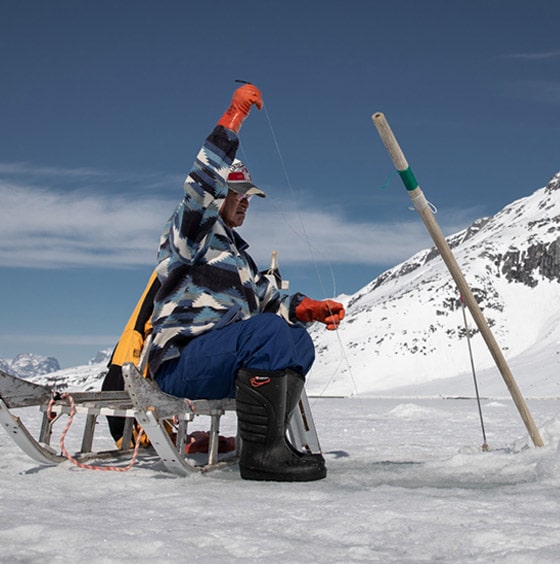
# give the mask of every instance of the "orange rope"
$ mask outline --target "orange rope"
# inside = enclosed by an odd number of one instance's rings
[[[125,472],[131,469],[136,462],[141,441],[144,432],[141,427],[135,443],[132,459],[126,467],[106,466],[102,466],[86,464],[80,462],[70,455],[67,450],[64,443],[66,435],[71,427],[76,411],[74,400],[69,393],[65,393],[60,396],[63,399],[68,399],[71,408],[67,423],[61,435],[59,443],[62,454],[75,465],[80,468],[90,470],[106,471]],[[55,414],[53,418],[53,415],[51,411],[54,400],[52,398],[48,405],[47,412],[50,419],[56,418]]]

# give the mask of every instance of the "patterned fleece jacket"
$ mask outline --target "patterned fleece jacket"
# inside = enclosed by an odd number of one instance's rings
[[[150,372],[155,375],[163,362],[180,356],[182,350],[194,337],[264,312],[271,312],[279,315],[292,324],[302,324],[295,318],[295,307],[304,299],[302,294],[282,295],[273,283],[258,271],[256,264],[247,252],[248,245],[237,233],[226,226],[218,213],[227,195],[227,176],[239,143],[237,135],[231,130],[217,126],[207,139],[197,156],[196,160],[185,182],[185,196],[166,225],[161,237],[156,270],[161,286],[155,298],[152,320],[153,328],[153,340],[149,357]]]

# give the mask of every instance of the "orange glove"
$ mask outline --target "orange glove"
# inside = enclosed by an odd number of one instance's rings
[[[238,133],[245,118],[249,115],[253,103],[261,110],[263,106],[262,95],[258,88],[251,84],[246,84],[236,89],[234,93],[229,107],[220,119],[217,124]]]
[[[296,316],[299,321],[306,322],[319,321],[326,324],[327,331],[336,329],[346,314],[343,305],[332,300],[318,301],[305,297],[295,309]]]

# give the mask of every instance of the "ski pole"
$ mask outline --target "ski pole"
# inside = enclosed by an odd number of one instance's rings
[[[503,354],[491,331],[471,290],[466,281],[452,252],[412,171],[383,113],[377,112],[372,117],[375,126],[408,192],[414,206],[421,217],[441,256],[456,284],[501,374],[531,438],[535,446],[544,446],[543,441],[528,408]]]

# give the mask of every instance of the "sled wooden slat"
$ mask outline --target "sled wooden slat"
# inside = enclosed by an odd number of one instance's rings
[[[125,387],[132,401],[137,413],[136,418],[148,436],[153,447],[168,470],[179,475],[186,475],[194,471],[207,470],[223,466],[222,464],[235,462],[235,457],[231,457],[226,461],[219,462],[219,420],[226,411],[235,411],[235,400],[230,398],[219,400],[190,400],[169,395],[162,392],[153,381],[144,378],[132,363],[127,363],[122,366],[122,371]],[[171,418],[188,423],[194,419],[195,415],[204,415],[210,417],[208,458],[205,464],[197,465],[184,455],[184,442],[179,437],[174,444],[165,428],[165,421]]]
[[[12,376],[0,370],[0,396],[8,409],[20,407],[34,406],[44,402],[48,402],[51,396],[51,391],[47,388]]]
[[[190,400],[171,396],[162,392],[155,382],[143,377],[133,364],[124,364],[123,369],[125,391],[79,392],[70,393],[76,414],[85,419],[80,450],[72,455],[78,460],[119,457],[128,452],[133,438],[133,426],[135,421],[142,427],[150,440],[151,445],[167,470],[181,476],[223,467],[238,460],[234,452],[221,457],[219,450],[219,437],[221,418],[225,413],[235,411],[235,399],[229,398],[218,400]],[[23,380],[7,374],[0,370],[0,422],[14,442],[30,457],[41,464],[55,465],[68,460],[50,446],[54,425],[62,416],[71,414],[71,403],[69,398],[54,396],[49,388]],[[295,447],[303,452],[321,452],[307,397],[304,390],[299,406],[292,420],[288,433]],[[94,440],[99,416],[125,417],[122,447],[100,452],[94,449]],[[185,457],[188,426],[198,416],[209,417],[209,444],[207,458],[202,452],[193,457]],[[37,407],[43,414],[41,426],[37,440],[11,409]],[[176,436],[170,435],[171,423],[176,431]]]

